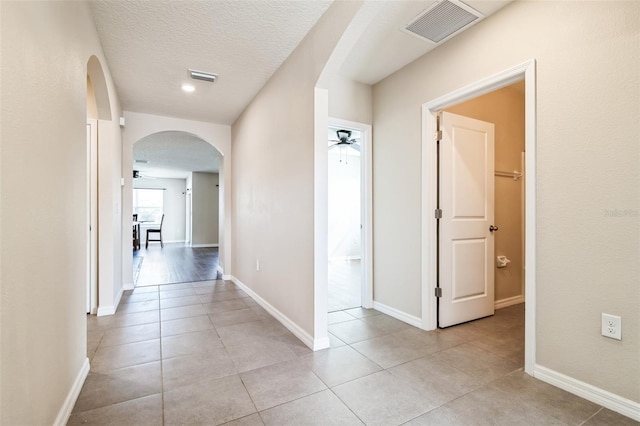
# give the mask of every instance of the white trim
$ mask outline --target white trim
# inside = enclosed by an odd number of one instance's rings
[[[104,316],[116,314],[115,313],[119,304],[122,296],[125,289],[122,287],[119,291],[117,295],[113,306],[102,306],[98,307],[97,314],[97,316]]]
[[[411,315],[379,302],[373,300],[373,309],[388,315],[415,327],[421,328],[422,320],[421,318]]]
[[[524,295],[517,295],[519,296],[515,296],[494,301],[494,309],[498,310],[504,308],[525,302],[525,300]]]
[[[323,349],[329,347],[329,341],[328,336],[321,340],[315,341],[313,337],[284,314],[274,307],[260,296],[243,283],[242,283],[236,276],[231,276],[231,280],[245,292],[254,300],[297,337],[306,345],[313,350]]]
[[[534,58],[523,63],[428,102],[422,105],[422,236],[421,245],[423,253],[422,264],[422,329],[433,330],[437,325],[436,298],[433,290],[436,282],[436,244],[435,237],[436,221],[433,216],[436,206],[436,149],[432,139],[436,129],[436,112],[448,107],[488,93],[524,79],[525,84],[525,159],[527,172],[526,187],[525,262],[526,266],[525,279],[526,284],[525,297],[527,308],[525,312],[525,372],[532,375],[535,364],[536,344],[535,336],[536,288],[536,122],[536,63]]]
[[[224,275],[223,273],[222,278],[223,280],[228,281],[232,280],[233,276],[231,275]]]
[[[328,342],[328,212],[328,157],[327,140],[328,118],[328,89],[314,88],[314,180],[313,197],[314,203],[313,222],[314,236],[313,305],[313,341]]]
[[[360,153],[361,163],[361,222],[362,226],[361,241],[361,259],[363,262],[361,266],[362,275],[361,278],[361,302],[363,307],[369,309],[373,307],[373,221],[372,213],[373,209],[372,198],[373,200],[372,180],[372,126],[369,124],[329,117],[328,122],[329,126],[342,128],[348,130],[356,130],[362,133],[361,149]],[[326,141],[324,141],[324,147],[326,150]],[[320,207],[328,209],[327,205]]]
[[[89,373],[90,369],[89,359],[85,357],[85,361],[77,375],[71,388],[68,393],[62,406],[59,411],[53,424],[55,426],[62,426],[66,425],[81,391],[85,381]]]
[[[212,244],[191,244],[190,247],[193,248],[197,248],[214,247],[216,248],[220,246],[219,245],[218,243],[214,243]]]
[[[123,283],[123,289],[124,291],[129,290],[133,290],[135,287],[133,283],[134,282],[126,282],[128,283]]]
[[[640,422],[640,403],[625,398],[558,372],[543,366],[536,364],[533,372],[533,376],[540,380],[576,395]]]
[[[115,314],[116,308],[113,306],[99,306],[96,314],[98,317],[111,315]]]
[[[182,239],[184,240],[175,240],[163,241],[164,244],[182,243],[186,243],[186,240]]]

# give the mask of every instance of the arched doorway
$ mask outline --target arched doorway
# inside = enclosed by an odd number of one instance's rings
[[[221,209],[224,204],[220,198],[222,154],[208,142],[193,133],[181,131],[160,131],[143,137],[133,144],[133,159],[132,210],[136,221],[133,228],[134,234],[139,234],[139,242],[133,244],[132,277],[135,286],[153,285],[214,279],[218,277],[218,251],[220,240],[221,218],[225,216]],[[161,226],[162,244],[146,241],[148,229],[157,229]]]
[[[111,120],[111,110],[106,81],[102,67],[96,56],[91,56],[87,63],[86,127],[87,131],[86,182],[87,203],[86,208],[86,266],[87,271],[86,288],[86,309],[88,314],[97,314],[99,299],[99,265],[98,248],[99,234],[98,211],[99,206],[98,181],[98,128],[100,120]]]

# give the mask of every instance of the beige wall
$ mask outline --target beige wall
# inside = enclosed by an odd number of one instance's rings
[[[206,173],[194,172],[192,175],[191,187],[192,191],[192,245],[196,246],[201,245],[209,245],[218,244],[219,233],[218,230],[219,208],[219,175],[216,173]]]
[[[124,116],[126,123],[123,133],[122,154],[122,164],[124,179],[123,196],[123,217],[128,218],[132,215],[132,197],[130,196],[132,188],[133,152],[133,145],[142,138],[155,133],[166,131],[181,131],[193,134],[209,143],[222,154],[223,158],[220,171],[220,198],[221,206],[219,222],[219,264],[224,270],[227,276],[231,270],[231,198],[230,191],[225,191],[225,184],[231,180],[231,126],[141,113],[125,111]],[[128,250],[128,242],[130,231],[130,225],[127,221],[122,228],[122,233],[125,243],[125,249],[122,256],[123,261],[124,281],[126,287],[133,288],[131,269],[132,269],[132,258]]]
[[[338,75],[334,75],[331,79],[328,87],[329,117],[335,118],[367,124],[371,124],[373,115],[372,106],[372,86],[354,81]]]
[[[374,86],[374,208],[375,300],[413,315],[420,315],[420,202],[421,104],[535,57],[537,63],[537,179],[536,363],[640,403],[640,286],[640,224],[639,103],[640,77],[640,2],[531,2],[514,3]],[[602,311],[623,317],[623,341],[616,341],[600,336],[600,320]]]
[[[162,230],[163,242],[184,242],[186,225],[185,223],[186,215],[185,203],[186,179],[170,178],[147,179],[143,178],[133,179],[133,188],[161,188],[163,195],[163,210],[165,215]],[[146,228],[143,226],[141,233],[141,244],[144,244],[146,240]],[[151,239],[158,238],[157,234],[152,236]],[[148,227],[157,228],[157,225]]]
[[[0,424],[53,424],[75,381],[82,377],[83,368],[87,366],[85,297],[86,267],[86,132],[87,60],[95,54],[104,67],[114,123],[102,120],[101,147],[102,161],[112,161],[102,175],[101,200],[106,209],[101,224],[102,245],[110,258],[112,297],[120,283],[118,261],[114,259],[120,233],[120,162],[119,105],[87,4],[79,2],[15,2],[3,1],[1,5],[2,80],[1,93],[2,122],[1,137],[1,237],[0,374]]]
[[[233,275],[308,334],[313,336],[314,328],[314,86],[340,36],[360,6],[360,2],[336,2],[331,6],[297,48],[277,71],[232,126],[232,187],[233,245]],[[256,271],[256,263],[260,260],[260,271]]]
[[[495,127],[495,171],[522,171],[521,154],[525,150],[524,143],[525,122],[524,117],[524,81],[449,108],[445,111],[493,123]],[[495,248],[495,256],[507,256],[511,262],[504,268],[495,268],[495,300],[499,301],[520,296],[524,297],[523,288],[522,217],[522,180],[516,181],[508,177],[495,177],[495,223],[500,229],[494,234]]]

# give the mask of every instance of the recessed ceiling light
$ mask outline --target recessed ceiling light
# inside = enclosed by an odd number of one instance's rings
[[[182,90],[188,93],[194,92],[195,91],[195,87],[193,85],[187,84],[186,83],[182,85]]]

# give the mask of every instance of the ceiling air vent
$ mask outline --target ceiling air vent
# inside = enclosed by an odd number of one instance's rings
[[[473,9],[458,1],[443,0],[438,2],[417,17],[403,29],[405,31],[438,44],[450,38],[481,20],[483,16]]]
[[[210,82],[212,83],[215,82],[218,76],[217,74],[189,69],[189,76],[193,79],[195,79]]]

